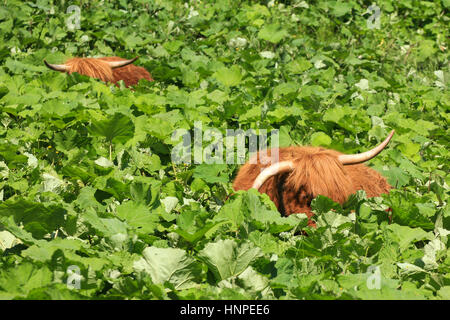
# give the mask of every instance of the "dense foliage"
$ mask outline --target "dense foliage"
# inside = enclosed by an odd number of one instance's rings
[[[449,129],[448,50],[449,1],[388,0],[376,2],[380,9],[379,26],[371,26],[371,1],[197,1],[137,0],[99,1],[4,0],[0,6],[0,299],[450,299]],[[180,142],[171,138],[176,129],[193,130],[195,121],[201,121],[204,130],[216,127],[224,136],[227,129],[279,129],[281,145],[320,145],[347,153],[364,152],[381,142],[393,128],[397,131],[388,148],[368,163],[390,180],[394,190],[381,198],[367,199],[363,192],[353,195],[343,207],[320,195],[313,202],[318,228],[307,227],[304,214],[282,218],[269,198],[254,191],[232,193],[231,184],[240,164],[177,164],[171,161],[171,149]],[[148,69],[156,81],[141,81],[135,90],[109,85],[78,74],[67,75],[46,69],[42,59],[58,64],[74,56],[140,56],[136,64]],[[80,28],[68,28],[76,22],[69,5],[80,6]],[[71,288],[80,279],[81,289]]]

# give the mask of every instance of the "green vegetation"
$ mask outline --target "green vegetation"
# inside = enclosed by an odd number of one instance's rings
[[[379,28],[369,26],[371,1],[189,1],[148,0],[126,1],[25,1],[3,0],[0,8],[0,299],[450,299],[449,136],[449,1],[380,0]],[[231,186],[239,164],[174,164],[170,152],[179,141],[171,140],[175,129],[193,130],[195,121],[202,121],[203,129],[218,128],[224,136],[227,129],[280,129],[280,146],[314,144],[350,153],[366,151],[381,142],[393,128],[397,131],[388,148],[368,164],[386,176],[395,189],[383,198],[367,199],[363,191],[353,195],[343,207],[320,195],[313,202],[318,228],[307,228],[304,214],[282,218],[269,198],[254,191],[233,193]],[[136,63],[151,72],[155,82],[141,81],[135,90],[109,85],[78,74],[69,75],[48,70],[42,62],[61,63],[73,56],[113,56],[128,58],[140,56]],[[68,5],[80,5],[80,29],[68,29],[74,13],[66,13]],[[80,268],[80,279],[67,270],[73,266]],[[78,279],[82,288],[72,290],[66,283],[76,284]]]

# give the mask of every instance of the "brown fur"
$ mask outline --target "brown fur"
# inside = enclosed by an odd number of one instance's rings
[[[103,61],[120,61],[127,60],[119,57],[103,57],[101,58],[73,58],[68,60],[65,64],[70,66],[69,74],[74,72],[91,77],[99,79],[105,82],[113,83],[117,85],[117,81],[123,80],[126,87],[136,85],[140,79],[145,79],[152,82],[153,80],[149,72],[144,68],[130,64],[126,66],[113,69],[106,63]]]
[[[279,161],[293,160],[295,167],[293,171],[279,174],[268,179],[261,187],[259,191],[268,195],[280,211],[287,215],[295,213],[305,213],[308,217],[310,226],[315,224],[310,220],[313,215],[310,206],[312,199],[319,195],[326,196],[339,203],[344,203],[350,195],[359,190],[364,190],[368,197],[379,196],[384,193],[388,193],[391,187],[379,173],[363,164],[343,165],[338,161],[339,152],[332,150],[316,147],[287,147],[273,150],[279,150]],[[233,184],[234,190],[247,190],[251,188],[255,179],[259,175],[263,168],[268,167],[272,163],[262,164],[258,157],[258,162],[254,164],[246,163],[241,167]],[[272,150],[268,150],[267,154],[270,158]]]

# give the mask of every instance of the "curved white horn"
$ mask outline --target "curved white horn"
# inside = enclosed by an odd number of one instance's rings
[[[367,161],[371,159],[380,153],[387,145],[395,132],[395,130],[392,130],[389,135],[381,144],[374,148],[366,152],[360,153],[361,154],[343,155],[339,155],[338,160],[344,165],[361,163]]]
[[[136,57],[134,58],[129,60],[117,61],[106,61],[112,69],[122,67],[130,64],[137,60],[140,57]]]
[[[274,164],[264,169],[258,176],[255,180],[252,186],[252,188],[258,189],[263,185],[265,181],[271,177],[280,173],[294,170],[294,163],[291,161],[283,161]]]
[[[69,66],[65,65],[66,64],[61,65],[57,64],[49,64],[44,58],[44,62],[47,67],[53,70],[58,71],[65,72],[69,70]]]

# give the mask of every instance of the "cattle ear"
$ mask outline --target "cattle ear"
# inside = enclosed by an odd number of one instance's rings
[[[113,69],[126,66],[127,65],[131,64],[139,58],[138,56],[134,58],[129,60],[115,61],[106,61],[111,68]]]

